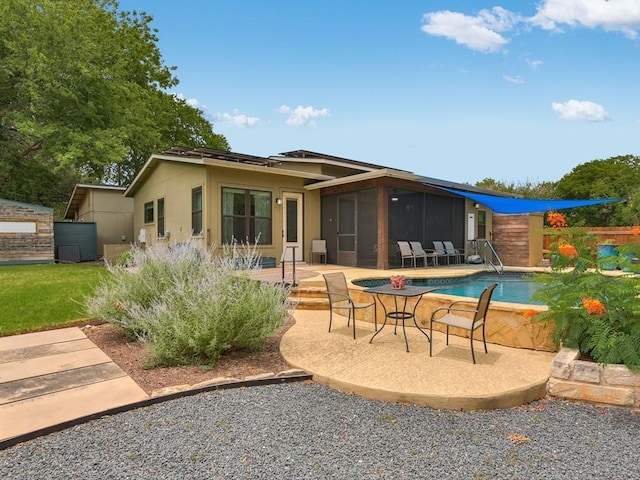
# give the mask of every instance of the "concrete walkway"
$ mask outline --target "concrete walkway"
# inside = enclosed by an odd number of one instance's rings
[[[148,398],[147,394],[103,352],[85,336],[80,329],[75,327],[0,338],[0,441],[62,423]]]

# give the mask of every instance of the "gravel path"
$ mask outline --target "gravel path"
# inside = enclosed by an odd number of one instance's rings
[[[422,478],[509,479],[640,479],[640,417],[625,409],[605,408],[546,399],[523,407],[495,411],[459,412],[380,402],[343,394],[323,385],[307,382],[225,390],[196,395],[101,419],[10,448],[0,453],[0,479],[218,479],[237,478],[262,479],[411,479]]]

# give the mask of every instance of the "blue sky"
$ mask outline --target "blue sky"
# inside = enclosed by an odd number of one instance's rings
[[[265,156],[302,149],[413,171],[423,175],[472,184],[485,178],[514,183],[556,181],[581,163],[626,154],[640,155],[640,0],[596,0],[488,1],[254,0],[122,0],[120,9],[144,11],[153,16],[165,64],[176,66],[180,84],[173,90],[203,111],[218,133],[224,134],[234,152]]]

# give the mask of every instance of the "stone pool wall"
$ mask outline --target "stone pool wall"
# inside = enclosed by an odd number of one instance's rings
[[[557,351],[556,347],[552,339],[553,327],[525,318],[524,312],[531,309],[540,310],[546,310],[545,306],[538,306],[515,304],[504,302],[492,302],[488,314],[486,328],[487,342],[512,347],[530,349],[541,351]],[[416,317],[420,326],[428,328],[432,312],[437,308],[448,306],[451,302],[460,300],[461,297],[431,293],[425,295],[418,306]],[[370,301],[371,297],[358,289],[351,289],[354,300],[359,301]],[[372,322],[373,316],[370,311],[357,311],[358,319]],[[450,334],[462,336],[468,336],[468,332],[460,329],[450,328]],[[384,310],[378,306],[378,322],[384,321]],[[409,308],[413,310],[415,300],[409,299]],[[437,324],[437,330],[444,332],[446,327]],[[393,298],[384,301],[389,305],[393,304]],[[407,321],[407,326],[413,325],[413,321]]]

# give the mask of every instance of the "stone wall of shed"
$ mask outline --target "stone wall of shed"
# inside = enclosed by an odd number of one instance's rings
[[[54,244],[53,209],[42,209],[21,204],[7,203],[0,201],[0,222],[34,222],[36,226],[36,233],[0,233],[0,264],[45,263],[54,263]]]

